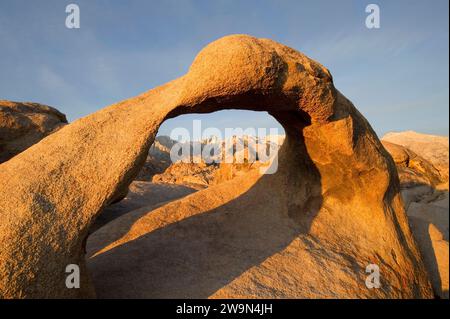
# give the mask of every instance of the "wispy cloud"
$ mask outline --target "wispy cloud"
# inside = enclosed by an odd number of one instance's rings
[[[212,1],[176,0],[160,2],[137,1],[115,2],[103,0],[91,1],[79,0],[82,15],[81,30],[69,30],[64,27],[64,2],[49,0],[37,2],[5,0],[0,2],[0,98],[33,101],[54,105],[66,113],[71,120],[95,111],[104,106],[140,93],[184,74],[198,51],[209,42],[229,33],[247,33],[261,37],[268,37],[298,49],[330,68],[338,88],[356,103],[378,130],[385,129],[385,116],[394,117],[397,122],[405,120],[401,113],[410,110],[416,114],[422,104],[430,108],[430,112],[443,113],[448,106],[448,48],[448,27],[447,2],[442,0],[430,5],[419,2],[379,1],[383,8],[382,28],[378,30],[367,30],[364,25],[364,5],[356,1],[253,1]],[[427,118],[438,126],[448,126],[448,120],[421,113],[419,118],[407,117],[411,130]],[[246,114],[241,120],[248,125],[265,125],[256,117]]]
[[[387,30],[360,30],[358,33],[353,30],[340,31],[336,33],[325,34],[317,38],[312,39],[301,46],[302,50],[309,54],[314,58],[328,64],[335,64],[343,62],[353,61],[355,58],[370,57],[377,54],[387,57],[396,57],[417,47],[429,37],[426,31],[407,31],[400,29],[394,29],[390,28]]]

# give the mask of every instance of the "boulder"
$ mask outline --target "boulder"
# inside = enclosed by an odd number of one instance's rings
[[[445,182],[445,177],[441,176],[440,172],[427,160],[418,155],[414,152],[403,146],[386,141],[382,141],[383,145],[393,158],[398,170],[401,186],[403,188],[410,188],[425,185],[429,186],[433,188],[442,183]]]
[[[250,171],[248,175],[197,192],[157,208],[157,214],[146,214],[129,225],[130,232],[116,245],[104,247],[92,257],[101,266],[116,252],[129,249],[127,262],[111,261],[121,263],[114,269],[144,276],[156,275],[139,265],[140,255],[135,258],[133,252],[140,248],[139,239],[167,245],[167,255],[147,253],[146,258],[165,266],[178,251],[168,237],[177,233],[177,242],[199,241],[183,247],[199,250],[205,261],[208,251],[223,252],[224,258],[208,261],[200,296],[238,297],[255,296],[369,298],[431,298],[433,293],[423,262],[410,230],[400,194],[400,186],[395,165],[367,121],[335,87],[329,71],[317,62],[294,50],[271,40],[233,34],[211,43],[198,54],[186,75],[135,97],[110,106],[66,126],[0,166],[0,295],[5,298],[37,298],[48,297],[69,298],[92,297],[96,295],[85,264],[85,245],[90,227],[103,208],[126,189],[142,167],[160,124],[167,119],[186,113],[205,113],[234,108],[268,112],[284,126],[287,135],[280,152],[275,174],[261,174],[259,170]],[[65,285],[67,264],[79,264],[82,276],[80,289],[68,289]],[[367,265],[379,266],[381,285],[378,289],[366,287]],[[161,298],[177,295],[169,286],[152,286]],[[195,261],[187,258],[180,267],[195,267]],[[194,237],[191,231],[200,229],[206,234],[201,237]],[[184,278],[183,285],[195,284],[193,276]],[[169,279],[176,267],[172,265],[164,276]]]
[[[448,184],[449,172],[449,141],[448,137],[427,134],[423,134],[412,131],[407,131],[403,132],[391,132],[383,136],[382,140],[403,146],[407,148],[431,163],[439,172],[443,182]]]
[[[67,123],[66,116],[54,108],[49,106],[36,103],[26,102],[16,102],[4,100],[0,100],[0,163],[4,162],[36,143],[46,136],[58,130]]]

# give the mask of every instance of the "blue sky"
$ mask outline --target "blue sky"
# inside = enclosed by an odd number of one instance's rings
[[[380,136],[389,131],[412,130],[427,133],[449,135],[449,56],[448,41],[449,35],[448,0],[418,1],[405,0],[385,1],[344,0],[340,1],[258,0],[176,0],[154,1],[135,0],[121,1],[92,0],[84,1],[44,0],[38,1],[14,0],[0,0],[0,99],[39,102],[57,107],[72,120],[84,116],[110,104],[136,95],[184,74],[198,51],[208,43],[227,34],[242,33],[273,39],[301,51],[329,68],[333,75],[336,87],[349,98],[366,117]],[[227,111],[204,115],[189,115],[167,121],[160,129],[160,134],[167,134],[176,126],[192,127],[192,119],[201,118],[204,126],[229,127],[271,127],[277,124],[266,113]],[[381,29],[367,29],[365,25],[365,6],[370,3],[377,3],[381,10]],[[65,6],[70,3],[78,3],[81,13],[81,29],[65,28]]]

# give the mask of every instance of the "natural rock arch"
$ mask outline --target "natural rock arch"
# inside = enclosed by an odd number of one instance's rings
[[[295,296],[364,297],[432,297],[431,290],[422,261],[411,234],[399,193],[399,185],[394,164],[366,120],[346,98],[335,89],[330,73],[323,66],[292,49],[270,40],[234,34],[213,42],[200,52],[186,75],[138,96],[115,104],[74,122],[0,166],[0,295],[5,298],[40,297],[76,297],[95,296],[85,269],[84,244],[90,226],[103,207],[120,196],[139,171],[159,126],[165,119],[186,113],[201,113],[230,108],[268,111],[285,127],[287,138],[280,155],[280,166],[276,175],[259,178],[265,187],[258,187],[263,199],[273,198],[279,209],[272,211],[275,217],[297,229],[299,238],[304,244],[299,250],[310,263],[301,273],[306,287]],[[191,207],[204,204],[201,199],[213,195],[214,205],[219,206],[230,200],[239,201],[240,195],[252,188],[252,184],[244,184],[233,189],[220,187],[199,192],[185,199],[184,205]],[[382,271],[382,288],[369,290],[364,286],[365,266],[370,263],[377,263]],[[82,276],[81,289],[66,289],[65,284],[65,267],[69,264],[80,264]],[[316,293],[308,294],[307,287],[312,284]],[[316,272],[327,265],[332,265],[332,269]],[[168,212],[176,213],[176,208],[168,208]]]

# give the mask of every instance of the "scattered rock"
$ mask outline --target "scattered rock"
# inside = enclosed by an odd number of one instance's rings
[[[171,139],[167,136],[158,136],[151,147],[145,163],[143,167],[138,175],[137,180],[150,181],[161,183],[167,183],[185,185],[200,189],[228,180],[248,170],[258,168],[262,165],[269,165],[259,162],[256,157],[249,160],[251,154],[256,154],[255,148],[256,144],[270,146],[274,143],[279,148],[285,138],[282,136],[266,136],[263,141],[259,141],[255,138],[250,136],[229,138],[223,142],[213,137],[201,141],[191,142],[185,142],[190,152],[187,161],[182,161],[172,162],[170,156],[170,152],[173,146],[178,142]],[[193,150],[197,145],[199,152],[203,152],[204,148],[213,149],[217,148],[219,155],[209,157],[210,162],[206,163],[204,158],[200,155],[196,155]],[[234,163],[227,163],[223,160],[226,154],[231,154],[234,159]],[[241,159],[242,163],[235,160],[238,158]],[[253,139],[252,144],[247,141]],[[248,150],[253,147],[252,153]],[[237,146],[238,142],[242,148]]]
[[[173,164],[162,173],[154,175],[152,181],[155,183],[164,183],[184,185],[196,189],[201,189],[230,180],[251,170],[259,168],[263,166],[260,162],[248,163],[231,163],[207,164],[203,162],[197,163],[187,163],[179,162]]]
[[[152,180],[153,182],[158,183],[163,183],[178,184],[185,185],[193,187],[197,189],[201,189],[207,187],[211,182],[213,178],[215,172],[218,166],[216,165],[208,165],[203,162],[199,163],[189,163],[179,162],[173,164],[166,169],[163,173],[155,175]]]

